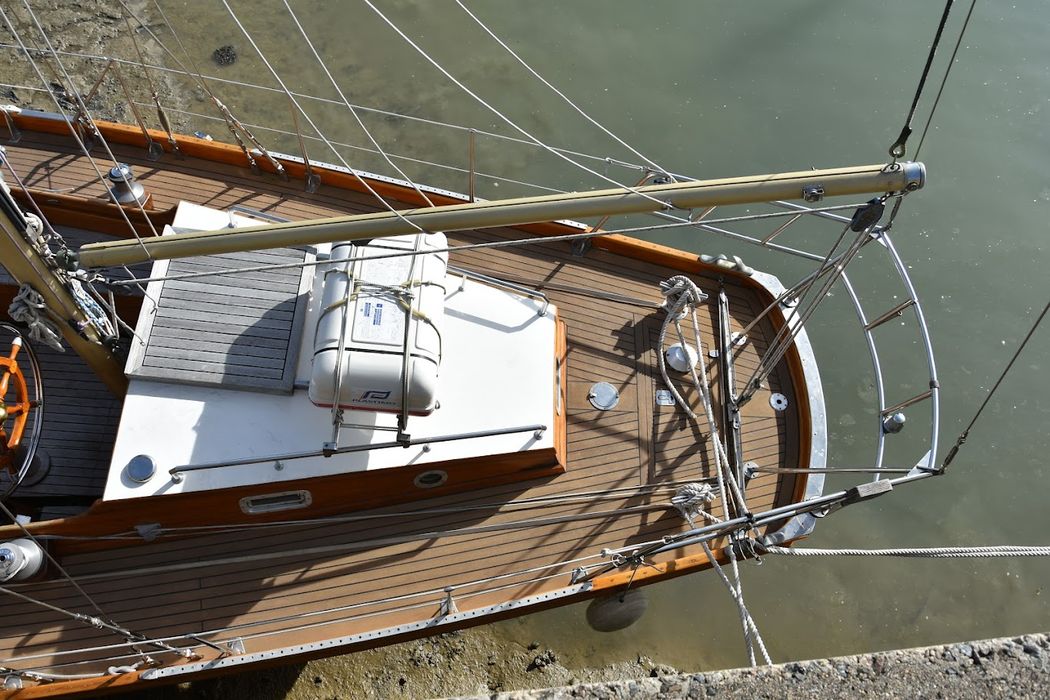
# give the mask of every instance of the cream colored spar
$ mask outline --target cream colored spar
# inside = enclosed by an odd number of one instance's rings
[[[410,234],[420,230],[445,232],[611,215],[798,199],[803,199],[808,188],[820,188],[824,197],[917,190],[925,184],[925,168],[921,163],[885,164],[645,186],[633,190],[611,189],[403,210],[216,231],[192,232],[158,238],[89,244],[80,248],[80,266],[87,268],[132,264],[152,259],[168,259],[330,242],[359,240]]]

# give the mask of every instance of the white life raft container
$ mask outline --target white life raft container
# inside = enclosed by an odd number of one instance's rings
[[[357,259],[346,264],[326,267],[308,396],[315,405],[329,407],[337,403],[341,408],[391,412],[401,412],[405,370],[407,366],[408,413],[426,416],[437,406],[437,390],[441,353],[441,331],[443,323],[448,252],[434,252],[370,260],[366,258],[402,251],[446,249],[448,241],[443,233],[389,237],[360,247],[347,243],[333,245],[331,261]],[[338,358],[341,338],[343,356]]]

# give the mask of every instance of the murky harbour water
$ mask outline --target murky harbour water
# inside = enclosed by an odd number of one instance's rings
[[[608,128],[666,169],[702,178],[882,162],[907,110],[941,9],[933,3],[821,3],[804,0],[767,4],[586,2],[470,2],[470,9],[538,71]],[[930,170],[927,189],[907,199],[893,235],[924,304],[937,356],[942,392],[942,458],[1050,296],[1048,225],[1050,218],[1050,4],[1033,0],[1008,5],[979,4],[921,156]],[[776,661],[1048,629],[1050,611],[1043,588],[1050,579],[1050,562],[1006,560],[767,559],[744,568],[745,595]],[[845,510],[823,521],[808,545],[864,547],[1050,543],[1048,330],[1040,331],[946,475]],[[649,613],[636,627],[614,634],[590,633],[577,606],[498,624],[499,634],[518,641],[540,638],[584,663],[601,664],[643,654],[684,669],[729,667],[745,663],[736,610],[715,576],[692,576],[651,587]],[[351,102],[525,138],[442,76],[363,3],[310,0],[291,4]],[[454,3],[398,0],[376,4],[433,58],[527,132],[552,145],[633,162],[639,159],[589,124],[514,61]],[[871,460],[873,379],[855,318],[840,288],[809,327],[827,394],[832,465],[855,466]],[[195,60],[206,74],[275,86],[269,72],[219,2],[162,2]],[[469,132],[361,113],[376,137],[412,178],[465,192]],[[280,3],[230,2],[290,90],[340,101]],[[492,199],[529,190],[485,174],[566,189],[602,186],[601,181],[536,149],[478,136],[476,148],[478,194]],[[879,345],[891,404],[923,390],[916,335],[888,328]],[[243,121],[293,131],[287,98],[213,83],[213,87]],[[653,235],[654,240],[702,253],[736,253],[758,268],[779,262],[749,247],[697,231]],[[306,109],[329,140],[371,147],[345,106],[309,102]],[[851,278],[875,315],[899,302],[903,292],[861,261]],[[926,92],[928,110],[966,8],[957,8]],[[367,150],[342,149],[354,166],[386,173],[391,169]],[[282,152],[299,153],[295,137],[258,129],[258,137]],[[585,161],[601,174],[633,184],[640,174],[602,161]],[[225,68],[211,62],[213,49],[233,45],[239,60]],[[181,105],[190,112],[212,113],[200,92]],[[323,142],[307,142],[312,158],[335,160]],[[196,127],[222,137],[222,122],[196,120]],[[803,265],[774,269],[788,281],[804,273]],[[929,409],[915,408],[908,420],[920,431]],[[831,239],[814,237],[806,243],[818,251]]]

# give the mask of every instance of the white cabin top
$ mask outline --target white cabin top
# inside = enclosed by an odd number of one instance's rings
[[[552,449],[554,442],[553,420],[556,401],[556,311],[552,305],[544,315],[544,302],[448,273],[442,334],[439,405],[430,415],[410,417],[407,431],[414,440],[471,433],[504,431],[530,425],[548,426],[542,433],[528,431],[294,459],[279,459],[284,454],[320,451],[332,438],[332,410],[314,405],[307,396],[323,280],[314,267],[304,267],[301,285],[310,291],[298,337],[291,337],[297,357],[294,387],[290,394],[242,387],[207,386],[170,379],[143,378],[130,371],[145,349],[133,350],[128,365],[130,379],[104,495],[109,500],[235,487],[535,450]],[[387,444],[395,439],[396,414],[345,410],[342,423],[368,427],[341,428],[339,446]],[[258,225],[259,221],[182,202],[167,236],[188,230],[213,230],[230,226]],[[161,338],[163,322],[152,301],[158,299],[164,282],[152,282],[136,329],[148,346],[152,334]],[[152,458],[156,468],[152,477],[141,483],[130,478],[127,466],[139,454]],[[241,460],[254,457],[260,462],[181,472],[181,480],[168,475],[172,468]],[[202,278],[207,282],[237,285],[238,275]],[[153,275],[162,274],[168,266],[158,261]],[[317,246],[317,256],[328,254],[329,246]]]

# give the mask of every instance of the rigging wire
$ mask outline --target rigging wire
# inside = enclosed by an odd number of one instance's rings
[[[943,461],[939,471],[943,472],[954,459],[962,446],[966,442],[970,431],[976,423],[987,405],[1000,386],[1029,341],[1047,314],[1050,309],[1050,300],[1046,305],[1031,327],[997,380],[995,384],[986,396],[968,425],[961,433]]]
[[[467,244],[428,249],[426,254],[447,252],[447,253],[494,248],[515,247],[584,240],[616,235],[669,230],[673,228],[688,227],[711,229],[711,224],[792,216],[798,212],[789,211],[712,219],[700,220],[677,219],[667,224],[658,224],[549,236],[535,236],[528,238]],[[110,286],[125,286],[137,283],[188,279],[211,276],[296,268],[301,268],[348,263],[366,259],[351,257],[340,261],[318,260],[291,263],[271,264],[239,268],[227,268],[211,271],[111,281]],[[407,250],[368,256],[367,260],[375,260],[418,255],[423,253]],[[819,209],[811,209],[808,213],[827,212],[842,209],[856,209],[857,204],[831,206]],[[751,242],[760,243],[759,239],[735,234]],[[765,243],[763,247],[780,250],[784,247]]]
[[[168,142],[174,153],[181,155],[181,151],[161,102],[158,91],[149,70],[145,66],[145,62],[139,42],[135,32],[128,17],[124,15],[124,19],[143,73],[147,80],[151,91],[151,98],[155,107],[159,123],[165,131]]]
[[[221,0],[231,17],[285,93],[288,98],[303,115],[311,127],[324,141],[341,162],[356,178],[365,189],[371,194],[389,211],[410,227],[419,233],[427,233],[424,229],[409,220],[389,202],[374,189],[344,158],[334,147],[308,114],[293,96],[280,76],[261,50],[250,34],[241,22],[227,0]]]
[[[107,61],[165,72],[232,86],[284,94],[281,89],[202,73],[195,75],[165,46],[161,43],[158,37],[133,14],[129,13],[151,37],[155,39],[166,53],[180,65],[181,69],[81,52],[58,51],[59,55],[90,60],[97,62]],[[383,117],[395,118],[427,125],[461,131],[473,131],[478,135],[534,148],[541,147],[532,141],[486,130],[414,115],[405,114],[362,105],[354,104],[354,109]],[[647,166],[607,156],[596,155],[561,147],[550,146],[555,150],[565,154],[637,171],[647,171]],[[293,95],[299,98],[337,106],[343,104],[338,100],[292,91]],[[6,83],[0,83],[13,88],[34,91],[47,92],[43,89]],[[680,174],[666,173],[678,181],[689,179]],[[0,48],[18,49],[16,45],[0,42]],[[206,116],[183,110],[171,110],[199,117]],[[205,117],[220,121],[221,117]],[[41,50],[31,46],[30,51]],[[258,125],[246,124],[258,129]],[[294,135],[291,131],[286,135]]]
[[[112,617],[106,614],[98,603],[58,561],[22,522],[10,510],[1,500],[0,509],[6,517],[20,529],[23,535],[37,546],[48,561],[90,605],[97,613],[96,617],[66,610],[18,593],[5,586],[0,586],[0,592],[19,598],[55,611],[100,629],[106,629],[123,637],[131,646],[141,641],[142,635],[135,634],[115,622]],[[140,655],[145,656],[144,652],[134,649]]]
[[[976,0],[972,0],[970,5],[950,58],[932,107],[923,129],[916,151],[915,159],[917,160],[921,150],[935,113],[949,76],[954,65],[957,54],[973,13],[976,4]]]
[[[395,170],[430,207],[434,206],[433,202],[405,172],[392,161],[390,157],[382,148],[372,133],[367,127],[352,104],[348,100],[339,85],[316,49],[298,18],[287,1],[283,0],[284,5],[301,34],[303,38],[339,96],[369,140],[387,164]],[[291,93],[286,88],[285,93],[291,98]]]
[[[529,72],[589,122],[662,175],[666,175],[673,180],[678,181],[673,175],[630,145],[593,118],[561,91],[547,80],[535,70],[517,53],[487,26],[460,0],[455,0],[456,4],[491,37]]]
[[[235,142],[241,149],[250,168],[255,172],[259,167],[253,154],[247,147],[240,135],[242,134],[264,155],[274,168],[277,175],[286,180],[288,176],[282,164],[276,159],[270,153],[248,128],[234,116],[227,106],[221,101],[203,78],[198,66],[159,4],[158,0],[154,0],[153,4],[169,29],[192,66],[196,82],[203,89],[219,112]],[[118,0],[124,10],[134,18],[180,66],[186,73],[190,73],[185,65],[169,50],[163,44],[149,28],[134,14],[123,0]]]
[[[72,136],[87,159],[136,240],[149,257],[138,231],[132,223],[128,214],[105,183],[104,178],[96,162],[70,120],[58,97],[45,79],[37,64],[2,7],[0,7],[0,16],[25,54],[38,78],[44,86],[67,126]],[[59,58],[58,54],[48,40],[43,30],[28,4],[27,0],[23,0],[35,24],[43,35],[53,56],[65,75],[76,99],[94,128],[94,123]],[[154,236],[159,236],[142,203],[136,200],[140,212]],[[25,186],[20,182],[22,190],[28,195],[33,207],[43,221],[47,221]],[[96,130],[98,137],[116,166],[117,162],[108,144]],[[46,226],[50,233],[61,243],[65,245],[61,237],[48,222]],[[142,285],[136,282],[134,284],[146,298],[156,302]],[[135,276],[127,266],[121,266],[133,281]],[[8,168],[13,172],[13,168],[8,162]]]
[[[952,7],[954,0],[947,0],[938,26],[931,44],[929,53],[903,127],[896,141],[890,147],[889,154],[894,158],[894,162],[906,154],[906,142],[912,132],[911,123],[922,94],[928,76],[933,63],[938,46]]]
[[[38,78],[45,87],[74,138],[83,153],[87,158],[99,179],[105,187],[105,180],[96,162],[70,120],[66,111],[58,97],[48,83],[32,55],[25,46],[20,35],[2,7],[0,7],[0,16],[26,55]],[[142,244],[141,237],[125,211],[107,186],[106,189],[128,227],[145,252],[149,256],[148,250]],[[139,206],[146,221],[154,235],[157,234],[152,222],[146,214],[140,202]],[[72,82],[66,75],[74,96],[80,105],[79,96]],[[110,151],[109,155],[113,160],[114,166],[118,163]],[[52,47],[52,52],[61,67],[62,65]],[[38,28],[43,34],[43,30],[36,21]],[[27,4],[31,17],[35,18]],[[84,105],[84,113],[88,114]],[[109,150],[106,143],[107,152]]]
[[[602,563],[583,563],[606,556],[600,553],[550,563],[511,572],[507,572],[452,585],[458,597],[467,598],[488,594],[521,585],[538,583],[566,575],[565,569],[576,564],[584,570],[598,566]],[[445,586],[315,610],[300,611],[285,615],[234,624],[193,633],[152,638],[143,642],[163,643],[186,639],[204,642],[196,637],[205,637],[257,627],[350,611],[382,604],[400,602],[427,596],[440,595],[446,592]],[[410,610],[433,605],[430,601],[421,603],[384,608],[380,611],[290,628],[285,628],[247,636],[252,638],[373,617],[377,615]],[[127,647],[131,642],[63,651],[57,651],[9,658],[4,661],[26,661],[98,651],[105,651]],[[563,569],[558,572],[530,579],[526,581],[482,588],[472,591],[463,591],[467,589],[550,570]],[[72,662],[72,666],[83,662]]]
[[[39,20],[29,4],[29,0],[21,0],[33,23],[41,35],[51,55],[71,89],[71,93],[79,109],[93,126],[95,121],[60,57],[56,51]],[[135,202],[139,211],[154,237],[159,237],[159,234],[147,213],[142,202],[136,198]],[[122,215],[135,237],[141,242],[141,238],[117,199],[107,186],[107,193],[121,211]],[[105,138],[96,129],[95,134],[115,167],[119,163]],[[92,164],[100,181],[105,185],[105,179],[92,159]],[[84,151],[90,161],[91,157],[85,147]]]
[[[513,531],[559,524],[662,511],[672,507],[665,503],[651,503],[645,505],[616,507],[605,510],[576,514],[536,517],[504,521],[486,525],[466,526],[448,529],[414,532],[396,535],[284,550],[277,550],[208,559],[199,558],[172,564],[113,570],[83,575],[81,580],[95,580],[140,575],[199,569],[207,567],[356,551],[377,547],[415,542],[424,542],[441,537],[462,537],[494,532]]]
[[[771,374],[777,365],[788,351],[809,320],[823,302],[834,284],[840,279],[845,269],[865,244],[871,240],[870,235],[871,227],[863,229],[841,255],[836,258],[837,262],[829,266],[835,252],[850,228],[848,223],[839,238],[829,252],[820,268],[811,276],[800,296],[800,308],[796,309],[790,323],[785,323],[780,329],[763,354],[758,365],[744,384],[744,389],[740,397],[741,403],[749,400],[756,392],[764,379]],[[821,287],[814,295],[810,294],[812,288],[820,277],[828,270],[832,271],[823,282]],[[801,303],[804,297],[806,302],[803,308]]]
[[[453,75],[432,57],[381,11],[375,5],[371,0],[363,0],[366,5],[376,14],[397,34],[435,68],[454,84],[469,95],[473,99],[507,124],[545,150],[566,162],[619,188],[660,204],[662,208],[671,209],[670,205],[648,194],[640,192],[635,188],[623,184],[566,156],[534,136],[481,97]]]

